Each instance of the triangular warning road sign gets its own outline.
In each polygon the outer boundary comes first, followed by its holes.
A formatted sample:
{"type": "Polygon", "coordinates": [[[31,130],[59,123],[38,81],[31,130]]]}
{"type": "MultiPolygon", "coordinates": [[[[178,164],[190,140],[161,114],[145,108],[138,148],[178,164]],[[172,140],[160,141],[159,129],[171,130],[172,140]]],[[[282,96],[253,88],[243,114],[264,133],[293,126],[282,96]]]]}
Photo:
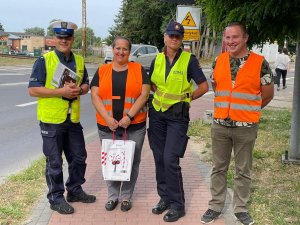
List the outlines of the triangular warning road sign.
{"type": "Polygon", "coordinates": [[[196,24],[190,12],[189,11],[181,23],[183,26],[194,27],[196,27],[196,24]]]}

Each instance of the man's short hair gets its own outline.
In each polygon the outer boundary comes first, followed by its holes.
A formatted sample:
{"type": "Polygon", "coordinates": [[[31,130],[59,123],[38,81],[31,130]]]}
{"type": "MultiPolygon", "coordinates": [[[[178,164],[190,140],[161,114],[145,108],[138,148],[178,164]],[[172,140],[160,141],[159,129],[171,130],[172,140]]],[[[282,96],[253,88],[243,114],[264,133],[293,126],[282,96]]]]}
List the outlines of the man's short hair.
{"type": "Polygon", "coordinates": [[[248,34],[247,28],[246,27],[243,23],[235,21],[230,23],[225,27],[228,28],[226,27],[239,26],[240,27],[244,35],[247,34],[248,34]]]}

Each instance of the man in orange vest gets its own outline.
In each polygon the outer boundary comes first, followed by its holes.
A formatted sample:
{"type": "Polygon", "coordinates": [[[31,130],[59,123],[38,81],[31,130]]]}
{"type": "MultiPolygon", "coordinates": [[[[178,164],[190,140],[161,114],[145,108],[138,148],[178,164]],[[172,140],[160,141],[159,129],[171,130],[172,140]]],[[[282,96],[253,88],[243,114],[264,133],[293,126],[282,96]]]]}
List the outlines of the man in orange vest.
{"type": "Polygon", "coordinates": [[[225,28],[224,39],[228,51],[219,55],[213,64],[212,83],[215,92],[214,105],[214,119],[211,132],[212,138],[213,168],[211,176],[211,189],[212,199],[210,200],[208,209],[201,218],[201,222],[205,224],[210,224],[220,215],[225,203],[227,188],[227,173],[231,158],[231,153],[233,149],[235,163],[235,170],[233,202],[233,208],[235,216],[242,224],[247,225],[255,224],[246,207],[250,194],[251,173],[252,159],[252,152],[257,135],[257,125],[260,119],[261,109],[265,107],[272,99],[274,94],[274,86],[272,73],[268,63],[263,57],[247,50],[248,33],[244,25],[240,23],[236,22],[230,24],[225,28]]]}

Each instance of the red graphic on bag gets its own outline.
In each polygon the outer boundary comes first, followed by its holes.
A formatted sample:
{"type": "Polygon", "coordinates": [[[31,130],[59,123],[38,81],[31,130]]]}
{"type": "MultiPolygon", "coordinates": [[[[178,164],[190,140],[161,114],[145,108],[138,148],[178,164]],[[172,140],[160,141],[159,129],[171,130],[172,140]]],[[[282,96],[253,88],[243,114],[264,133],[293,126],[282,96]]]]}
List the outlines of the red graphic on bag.
{"type": "Polygon", "coordinates": [[[114,164],[114,172],[116,172],[116,168],[118,164],[120,164],[121,159],[120,155],[113,153],[115,154],[113,154],[109,156],[109,160],[112,164],[113,166],[114,164]]]}
{"type": "Polygon", "coordinates": [[[105,152],[101,152],[101,161],[102,165],[106,165],[107,155],[107,153],[105,152]]]}

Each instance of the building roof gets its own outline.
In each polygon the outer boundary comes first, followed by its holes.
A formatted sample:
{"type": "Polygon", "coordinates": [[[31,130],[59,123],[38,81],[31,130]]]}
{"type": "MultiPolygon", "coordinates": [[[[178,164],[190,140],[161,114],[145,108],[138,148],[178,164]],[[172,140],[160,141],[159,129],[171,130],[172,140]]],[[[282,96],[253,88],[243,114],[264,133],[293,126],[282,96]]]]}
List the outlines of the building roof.
{"type": "Polygon", "coordinates": [[[8,39],[15,40],[21,39],[21,37],[13,34],[9,34],[8,37],[8,39]]]}
{"type": "Polygon", "coordinates": [[[12,34],[18,36],[32,36],[43,37],[45,36],[40,35],[30,34],[22,32],[4,32],[7,34],[12,34]]]}

